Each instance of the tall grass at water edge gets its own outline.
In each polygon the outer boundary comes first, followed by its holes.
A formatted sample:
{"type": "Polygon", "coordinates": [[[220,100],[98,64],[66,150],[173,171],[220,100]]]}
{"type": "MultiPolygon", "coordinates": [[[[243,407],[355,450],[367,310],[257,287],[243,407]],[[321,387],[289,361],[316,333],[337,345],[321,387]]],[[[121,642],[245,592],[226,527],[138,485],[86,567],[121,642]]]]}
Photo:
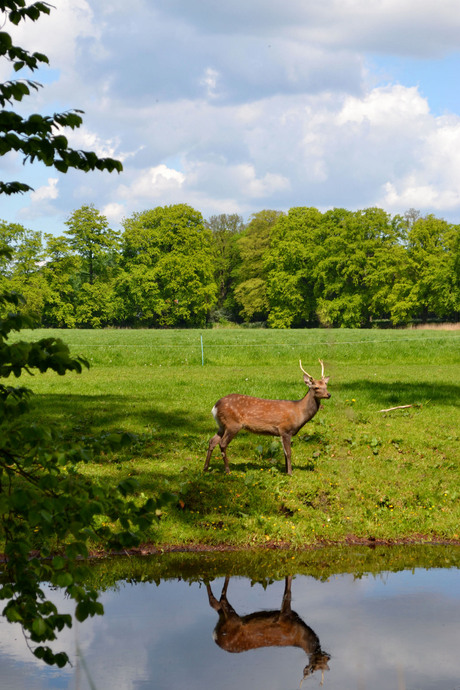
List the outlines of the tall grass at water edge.
{"type": "Polygon", "coordinates": [[[150,536],[158,544],[208,544],[251,545],[286,543],[297,546],[319,542],[334,542],[354,537],[376,539],[459,539],[460,331],[322,329],[281,331],[220,329],[176,331],[138,330],[40,330],[19,335],[22,339],[56,336],[68,343],[73,354],[85,357],[92,366],[87,372],[59,377],[53,373],[20,380],[35,391],[34,413],[63,425],[67,433],[78,436],[120,430],[136,433],[138,439],[124,451],[101,456],[81,470],[97,479],[116,483],[127,475],[138,478],[140,498],[166,490],[176,494],[150,536]],[[208,442],[216,427],[209,411],[217,399],[231,391],[268,398],[298,399],[306,393],[298,361],[315,377],[320,374],[319,358],[323,358],[332,396],[293,441],[293,477],[285,476],[282,448],[277,439],[241,433],[227,449],[232,472],[226,477],[218,449],[213,455],[210,474],[201,472],[208,442]],[[413,406],[384,413],[379,410],[402,405],[413,406]]]}

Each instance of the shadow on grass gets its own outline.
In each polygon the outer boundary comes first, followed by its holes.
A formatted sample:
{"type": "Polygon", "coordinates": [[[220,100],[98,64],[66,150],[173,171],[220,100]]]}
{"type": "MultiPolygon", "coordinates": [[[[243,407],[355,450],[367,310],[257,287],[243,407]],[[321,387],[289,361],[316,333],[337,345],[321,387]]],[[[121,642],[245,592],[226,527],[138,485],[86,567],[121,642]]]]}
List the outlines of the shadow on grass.
{"type": "Polygon", "coordinates": [[[338,384],[336,390],[341,392],[350,397],[356,398],[361,394],[367,399],[374,401],[376,405],[383,406],[422,403],[430,401],[439,405],[460,406],[460,386],[440,381],[413,383],[393,381],[383,382],[361,379],[338,384]]]}
{"type": "Polygon", "coordinates": [[[34,396],[31,401],[31,411],[34,417],[39,416],[41,420],[49,424],[58,424],[66,434],[73,435],[96,433],[102,431],[138,431],[155,430],[155,437],[163,441],[173,441],[179,430],[204,431],[205,427],[204,417],[200,418],[190,410],[176,410],[169,412],[157,409],[154,405],[147,405],[145,398],[130,396],[121,398],[115,395],[100,395],[96,396],[48,394],[34,396]]]}

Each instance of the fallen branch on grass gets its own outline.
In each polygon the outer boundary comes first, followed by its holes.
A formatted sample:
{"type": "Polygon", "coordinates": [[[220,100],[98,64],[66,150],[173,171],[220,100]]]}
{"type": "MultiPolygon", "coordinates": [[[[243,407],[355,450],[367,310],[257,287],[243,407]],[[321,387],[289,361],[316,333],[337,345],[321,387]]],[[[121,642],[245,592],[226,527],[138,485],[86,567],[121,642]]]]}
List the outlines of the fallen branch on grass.
{"type": "Polygon", "coordinates": [[[410,404],[397,406],[385,409],[379,410],[379,412],[387,412],[399,409],[403,409],[415,407],[421,407],[421,403],[418,403],[414,404],[410,404]]]}

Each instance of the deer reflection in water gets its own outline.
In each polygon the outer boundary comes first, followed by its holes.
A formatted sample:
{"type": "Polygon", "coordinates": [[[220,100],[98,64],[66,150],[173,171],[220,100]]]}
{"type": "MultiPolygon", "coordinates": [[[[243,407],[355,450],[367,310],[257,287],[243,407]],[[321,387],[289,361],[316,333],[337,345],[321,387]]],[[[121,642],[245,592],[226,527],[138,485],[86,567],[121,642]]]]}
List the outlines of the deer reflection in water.
{"type": "Polygon", "coordinates": [[[227,590],[230,578],[226,576],[219,601],[214,596],[209,583],[206,583],[210,606],[217,611],[219,618],[214,631],[215,642],[223,649],[228,652],[237,653],[257,648],[275,646],[292,646],[302,648],[308,656],[308,663],[304,669],[303,680],[318,670],[322,671],[321,686],[324,681],[324,671],[329,669],[328,662],[330,655],[322,651],[319,639],[313,630],[303,622],[297,613],[291,610],[291,590],[292,576],[286,577],[281,609],[274,611],[260,611],[244,616],[239,616],[227,600],[227,590]]]}

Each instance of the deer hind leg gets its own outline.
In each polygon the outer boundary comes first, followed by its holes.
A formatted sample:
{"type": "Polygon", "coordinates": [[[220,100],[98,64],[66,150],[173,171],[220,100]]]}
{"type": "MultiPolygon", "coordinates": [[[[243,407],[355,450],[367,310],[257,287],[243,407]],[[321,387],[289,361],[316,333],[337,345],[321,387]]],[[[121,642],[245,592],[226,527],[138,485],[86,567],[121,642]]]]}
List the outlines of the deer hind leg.
{"type": "Polygon", "coordinates": [[[285,576],[285,587],[283,596],[281,609],[280,613],[285,616],[289,616],[291,613],[291,601],[292,597],[291,592],[292,576],[285,576]]]}
{"type": "Polygon", "coordinates": [[[205,584],[207,591],[210,606],[216,611],[220,611],[221,607],[221,606],[220,602],[216,599],[213,593],[209,582],[206,582],[205,584]]]}
{"type": "Polygon", "coordinates": [[[236,435],[240,429],[232,430],[226,428],[219,444],[221,451],[225,467],[225,471],[227,474],[230,472],[228,458],[227,459],[226,449],[231,441],[236,435]]]}
{"type": "Polygon", "coordinates": [[[282,440],[285,458],[285,470],[288,475],[292,475],[291,454],[291,436],[287,434],[281,436],[281,440],[282,440]]]}
{"type": "Polygon", "coordinates": [[[218,431],[209,441],[208,449],[203,472],[208,470],[212,453],[216,445],[220,444],[222,440],[222,431],[218,431]]]}

